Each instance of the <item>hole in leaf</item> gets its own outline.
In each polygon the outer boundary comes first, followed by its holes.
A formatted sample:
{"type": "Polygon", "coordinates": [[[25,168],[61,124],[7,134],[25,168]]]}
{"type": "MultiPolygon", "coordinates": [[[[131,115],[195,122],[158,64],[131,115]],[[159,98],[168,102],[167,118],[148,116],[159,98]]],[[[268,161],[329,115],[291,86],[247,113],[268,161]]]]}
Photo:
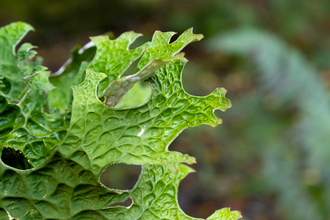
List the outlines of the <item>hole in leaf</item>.
{"type": "Polygon", "coordinates": [[[111,207],[118,206],[122,206],[129,207],[132,203],[132,202],[131,198],[128,198],[125,202],[119,203],[115,203],[109,206],[111,207]]]}
{"type": "Polygon", "coordinates": [[[178,194],[178,202],[180,207],[183,211],[185,213],[190,216],[193,216],[199,218],[206,218],[213,214],[216,209],[213,204],[212,202],[208,202],[209,198],[205,198],[208,196],[204,196],[205,191],[201,186],[196,173],[191,173],[188,175],[180,182],[178,194]]]}
{"type": "Polygon", "coordinates": [[[189,62],[188,63],[183,71],[182,76],[182,84],[184,89],[188,94],[196,96],[206,96],[210,94],[213,90],[222,85],[218,78],[213,74],[212,70],[208,70],[208,68],[204,66],[202,67],[198,66],[189,62]]]}
{"type": "Polygon", "coordinates": [[[109,188],[114,189],[128,190],[133,188],[137,181],[141,172],[141,166],[135,165],[118,164],[115,164],[108,166],[100,176],[100,180],[102,184],[109,188]]]}
{"type": "Polygon", "coordinates": [[[174,42],[178,39],[180,35],[176,33],[176,34],[173,35],[170,40],[169,43],[170,44],[174,42]]]}
{"type": "Polygon", "coordinates": [[[129,47],[129,50],[132,50],[140,46],[149,41],[149,40],[148,38],[144,36],[142,36],[138,37],[129,47]]]}
{"type": "MultiPolygon", "coordinates": [[[[218,183],[213,169],[215,161],[219,161],[221,154],[218,144],[214,139],[210,126],[202,125],[201,126],[184,130],[177,139],[173,141],[169,148],[170,151],[176,151],[196,157],[198,163],[190,166],[197,172],[188,174],[181,182],[180,181],[178,195],[178,202],[180,207],[187,215],[199,218],[207,218],[217,210],[226,207],[219,198],[219,188],[217,191],[218,183]]],[[[218,137],[215,132],[215,137],[218,137]]]]}
{"type": "Polygon", "coordinates": [[[1,159],[3,162],[5,164],[12,167],[23,170],[30,169],[34,167],[29,163],[29,162],[25,156],[19,151],[12,148],[10,148],[4,147],[2,151],[1,158],[1,159]]]}
{"type": "Polygon", "coordinates": [[[126,70],[122,75],[121,77],[126,76],[132,75],[135,74],[136,70],[137,67],[139,62],[140,62],[141,57],[139,58],[133,62],[132,63],[126,70]]]}

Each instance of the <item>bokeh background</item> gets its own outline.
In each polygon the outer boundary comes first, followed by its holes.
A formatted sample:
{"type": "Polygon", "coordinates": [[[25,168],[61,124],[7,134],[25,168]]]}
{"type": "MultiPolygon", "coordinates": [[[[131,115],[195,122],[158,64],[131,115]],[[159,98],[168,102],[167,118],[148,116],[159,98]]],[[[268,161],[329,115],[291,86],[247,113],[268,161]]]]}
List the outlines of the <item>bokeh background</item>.
{"type": "MultiPolygon", "coordinates": [[[[233,102],[233,107],[224,113],[216,112],[223,120],[223,124],[215,128],[203,126],[186,130],[170,145],[170,150],[176,150],[196,157],[198,163],[192,167],[198,171],[185,177],[180,186],[179,203],[184,211],[191,216],[207,218],[216,209],[227,207],[241,211],[245,220],[330,220],[330,106],[329,102],[330,68],[330,1],[314,0],[122,0],[39,1],[35,0],[24,1],[13,0],[0,2],[0,27],[14,21],[23,21],[35,26],[36,32],[28,35],[25,40],[39,47],[38,54],[44,58],[44,64],[54,73],[70,56],[70,50],[77,44],[85,45],[89,41],[89,37],[111,32],[115,38],[123,32],[132,30],[144,34],[140,41],[150,40],[154,30],[182,32],[194,26],[194,32],[204,34],[205,38],[200,42],[191,44],[184,50],[189,61],[183,73],[184,88],[192,95],[207,95],[217,87],[224,87],[228,90],[227,97],[233,102]]],[[[116,188],[132,188],[137,179],[141,167],[113,165],[103,173],[101,181],[108,186],[116,188]]]]}

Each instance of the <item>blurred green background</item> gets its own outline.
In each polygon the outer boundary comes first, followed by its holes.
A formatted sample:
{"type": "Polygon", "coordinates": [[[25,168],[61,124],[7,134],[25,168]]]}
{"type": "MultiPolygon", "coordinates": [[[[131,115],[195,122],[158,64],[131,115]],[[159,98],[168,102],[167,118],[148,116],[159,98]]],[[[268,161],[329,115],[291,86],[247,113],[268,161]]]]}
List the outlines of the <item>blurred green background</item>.
{"type": "MultiPolygon", "coordinates": [[[[203,126],[186,130],[171,144],[170,149],[189,154],[196,157],[198,164],[192,166],[198,173],[190,174],[180,185],[179,203],[186,213],[195,217],[208,217],[216,209],[227,207],[241,211],[245,220],[321,220],[330,219],[330,109],[329,96],[330,74],[330,1],[311,0],[140,0],[102,1],[98,0],[62,1],[35,1],[4,0],[0,2],[0,27],[15,21],[23,21],[35,26],[36,32],[28,35],[25,40],[39,47],[38,52],[44,59],[44,64],[54,73],[70,56],[70,50],[77,44],[83,45],[90,41],[88,37],[106,33],[111,31],[116,38],[123,32],[132,30],[145,34],[141,41],[150,40],[155,30],[181,32],[194,26],[194,32],[204,34],[205,38],[200,42],[191,44],[184,50],[189,61],[183,73],[183,84],[188,93],[195,95],[206,95],[218,87],[225,87],[228,91],[227,96],[234,106],[225,113],[215,112],[223,120],[223,124],[215,128],[203,126]]],[[[102,175],[102,182],[111,187],[132,188],[139,173],[139,167],[113,165],[102,175]]]]}

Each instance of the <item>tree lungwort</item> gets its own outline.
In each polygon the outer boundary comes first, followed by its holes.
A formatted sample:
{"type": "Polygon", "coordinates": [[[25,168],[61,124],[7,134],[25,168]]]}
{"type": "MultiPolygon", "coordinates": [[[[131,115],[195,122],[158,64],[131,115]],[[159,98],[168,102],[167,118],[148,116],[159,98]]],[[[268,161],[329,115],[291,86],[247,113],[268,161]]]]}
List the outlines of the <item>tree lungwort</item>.
{"type": "MultiPolygon", "coordinates": [[[[50,72],[41,65],[41,58],[36,57],[35,47],[28,43],[19,44],[22,38],[34,28],[25,23],[17,22],[0,28],[0,129],[1,149],[0,176],[0,219],[114,219],[118,220],[145,219],[197,219],[187,216],[178,205],[177,198],[179,182],[193,170],[182,163],[193,164],[196,158],[168,150],[169,145],[184,129],[205,124],[216,126],[222,121],[212,113],[217,109],[224,111],[231,106],[230,101],[225,98],[226,89],[218,88],[206,97],[191,96],[184,91],[181,81],[181,73],[187,61],[181,51],[189,43],[199,40],[204,36],[193,34],[191,28],[181,34],[175,42],[169,43],[174,33],[156,31],[151,41],[133,49],[129,46],[141,35],[133,32],[126,32],[113,41],[107,35],[90,38],[97,48],[74,48],[71,60],[60,73],[49,78],[50,72]],[[116,163],[142,165],[142,170],[138,181],[132,190],[108,189],[100,183],[99,178],[103,170],[108,166],[116,163]],[[143,104],[128,108],[116,108],[125,94],[136,100],[137,93],[129,93],[134,84],[148,82],[152,91],[148,100],[143,104]],[[121,76],[134,61],[139,60],[135,74],[127,76],[121,76]],[[133,201],[129,207],[115,205],[128,199],[133,201]]],[[[240,213],[224,208],[216,212],[207,219],[235,220],[241,217],[240,213]]]]}

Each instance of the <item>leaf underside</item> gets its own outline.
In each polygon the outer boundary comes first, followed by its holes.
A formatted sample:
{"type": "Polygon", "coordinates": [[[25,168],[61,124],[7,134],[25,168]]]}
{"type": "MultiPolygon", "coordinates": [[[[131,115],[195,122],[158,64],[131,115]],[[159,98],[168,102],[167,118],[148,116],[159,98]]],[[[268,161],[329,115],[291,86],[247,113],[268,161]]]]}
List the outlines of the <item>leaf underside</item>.
{"type": "MultiPolygon", "coordinates": [[[[16,52],[16,46],[27,32],[34,29],[29,25],[18,21],[0,29],[0,137],[2,150],[0,168],[0,218],[35,219],[190,219],[178,206],[177,197],[179,183],[192,169],[182,163],[195,163],[195,158],[168,150],[169,144],[186,128],[207,124],[215,127],[222,121],[213,114],[215,108],[224,111],[231,105],[229,100],[225,98],[225,89],[219,87],[206,97],[191,96],[184,91],[181,82],[181,74],[186,61],[180,51],[189,43],[201,39],[202,35],[193,34],[192,29],[186,30],[175,42],[168,44],[174,32],[155,32],[152,41],[134,49],[128,48],[140,34],[128,31],[113,41],[107,35],[90,38],[96,46],[96,53],[92,61],[88,62],[95,50],[78,48],[73,51],[71,62],[60,75],[49,78],[49,73],[45,67],[41,66],[41,59],[37,57],[33,46],[25,43],[16,52]],[[119,190],[106,188],[98,181],[102,171],[108,166],[116,163],[142,165],[142,171],[138,181],[132,190],[119,190]],[[125,94],[134,84],[148,82],[152,90],[151,96],[145,103],[136,107],[120,109],[114,108],[125,94]],[[120,77],[130,65],[140,58],[135,75],[120,77]],[[116,203],[123,202],[129,198],[133,201],[131,206],[110,206],[116,203]],[[24,156],[26,161],[15,160],[16,155],[24,156]],[[2,161],[12,161],[6,164],[2,161]]],[[[226,208],[217,211],[207,219],[235,220],[241,217],[240,213],[226,208]]],[[[137,93],[129,93],[132,100],[138,100],[137,93]]]]}

